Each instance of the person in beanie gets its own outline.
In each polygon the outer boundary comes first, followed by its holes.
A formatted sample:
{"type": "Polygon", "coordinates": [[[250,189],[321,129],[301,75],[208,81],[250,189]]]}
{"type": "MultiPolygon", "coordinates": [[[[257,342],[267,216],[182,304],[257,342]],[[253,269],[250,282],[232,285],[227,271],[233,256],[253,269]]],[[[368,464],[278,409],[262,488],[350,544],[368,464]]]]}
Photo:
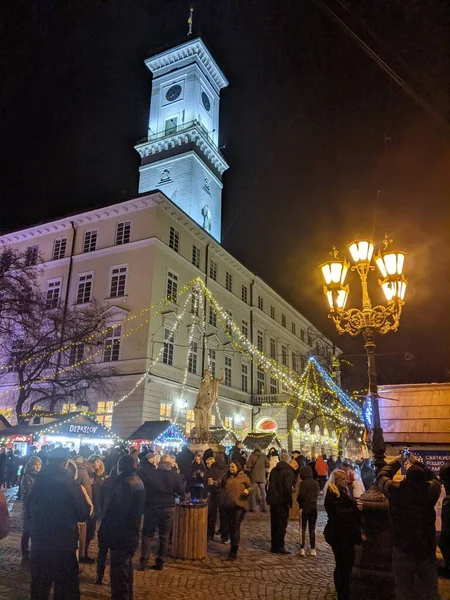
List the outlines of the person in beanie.
{"type": "Polygon", "coordinates": [[[439,477],[445,488],[446,495],[443,499],[441,516],[442,520],[441,532],[439,542],[439,547],[442,553],[444,560],[444,568],[441,574],[450,579],[450,462],[447,462],[441,467],[439,477]]]}
{"type": "Polygon", "coordinates": [[[172,467],[172,461],[168,455],[162,455],[158,464],[158,468],[146,478],[146,489],[147,521],[144,522],[142,555],[140,561],[140,569],[145,570],[148,562],[150,551],[150,542],[158,528],[159,538],[159,547],[155,564],[151,569],[158,570],[163,570],[168,553],[169,540],[172,528],[176,496],[181,496],[185,493],[180,475],[172,467]]]}
{"type": "Polygon", "coordinates": [[[392,480],[405,461],[402,454],[381,469],[377,477],[377,484],[389,501],[389,516],[391,525],[393,546],[392,565],[396,591],[396,599],[401,600],[416,598],[423,600],[435,600],[438,596],[438,588],[436,562],[436,547],[435,512],[434,507],[440,496],[441,484],[431,470],[426,469],[414,455],[409,453],[406,458],[411,465],[407,471],[405,479],[399,482],[392,480]]]}
{"type": "MultiPolygon", "coordinates": [[[[118,475],[104,491],[104,515],[99,530],[99,543],[110,548],[110,562],[111,600],[133,600],[133,571],[132,558],[138,546],[140,524],[145,502],[145,490],[142,481],[136,474],[136,461],[132,455],[124,455],[118,460],[117,469],[118,475]]],[[[107,487],[105,482],[103,488],[107,487]]]]}
{"type": "Polygon", "coordinates": [[[222,477],[223,497],[223,508],[222,513],[225,523],[225,532],[221,525],[222,536],[229,534],[231,541],[231,545],[228,560],[236,560],[240,541],[240,528],[249,504],[249,496],[252,490],[252,485],[247,475],[243,472],[242,463],[239,461],[230,463],[228,472],[222,477]]]}
{"type": "Polygon", "coordinates": [[[30,529],[30,520],[28,512],[27,504],[30,493],[36,481],[36,478],[42,467],[42,462],[40,458],[36,456],[32,456],[25,466],[21,482],[21,495],[23,510],[23,529],[21,541],[22,566],[28,567],[29,563],[29,551],[30,529]]]}
{"type": "Polygon", "coordinates": [[[271,552],[279,554],[290,554],[285,548],[285,537],[289,515],[289,510],[292,505],[292,494],[295,481],[295,474],[294,469],[288,464],[289,456],[285,453],[280,453],[279,461],[270,474],[267,497],[267,501],[270,506],[271,530],[271,552]]]}
{"type": "Polygon", "coordinates": [[[253,490],[249,500],[250,512],[254,512],[256,504],[256,497],[258,489],[261,497],[261,511],[266,513],[266,479],[269,466],[269,461],[266,456],[262,453],[260,446],[256,444],[254,449],[247,462],[245,470],[253,486],[253,490]]]}
{"type": "Polygon", "coordinates": [[[31,550],[30,555],[31,576],[30,597],[34,600],[49,600],[52,583],[54,587],[54,600],[80,600],[80,594],[78,576],[78,563],[76,554],[78,541],[78,522],[84,522],[89,518],[90,507],[79,485],[65,466],[70,455],[67,449],[57,448],[48,453],[48,463],[39,474],[27,500],[27,509],[30,521],[31,550]]]}
{"type": "Polygon", "coordinates": [[[301,545],[300,556],[305,556],[305,545],[306,531],[307,525],[309,530],[309,538],[311,550],[311,556],[316,556],[315,533],[315,528],[318,514],[317,509],[317,503],[319,491],[319,483],[313,477],[312,469],[309,467],[303,467],[300,471],[300,478],[301,478],[297,500],[301,511],[301,526],[302,530],[301,537],[301,545]]]}

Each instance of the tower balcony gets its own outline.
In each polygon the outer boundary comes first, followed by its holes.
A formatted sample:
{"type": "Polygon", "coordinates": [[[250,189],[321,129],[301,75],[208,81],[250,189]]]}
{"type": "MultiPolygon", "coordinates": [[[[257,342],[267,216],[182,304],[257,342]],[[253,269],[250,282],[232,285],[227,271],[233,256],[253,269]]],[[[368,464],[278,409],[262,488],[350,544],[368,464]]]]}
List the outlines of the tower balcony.
{"type": "Polygon", "coordinates": [[[139,140],[135,148],[140,155],[142,160],[147,159],[165,152],[178,149],[182,150],[182,146],[195,146],[219,173],[221,175],[229,166],[225,160],[210,134],[197,119],[189,122],[178,125],[175,124],[163,131],[151,134],[147,137],[139,140]]]}

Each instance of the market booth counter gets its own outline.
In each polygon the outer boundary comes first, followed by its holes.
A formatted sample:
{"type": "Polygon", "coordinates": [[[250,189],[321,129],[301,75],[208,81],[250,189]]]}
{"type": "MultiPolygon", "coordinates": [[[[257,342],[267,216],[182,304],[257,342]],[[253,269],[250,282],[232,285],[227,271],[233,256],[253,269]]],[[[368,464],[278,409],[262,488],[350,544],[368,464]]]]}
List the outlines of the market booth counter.
{"type": "Polygon", "coordinates": [[[91,417],[81,412],[76,412],[57,417],[53,416],[51,420],[43,414],[39,418],[33,417],[30,421],[6,428],[0,432],[0,443],[22,444],[21,453],[26,454],[30,445],[40,446],[44,444],[53,444],[62,446],[79,453],[82,445],[93,451],[96,446],[100,452],[116,444],[120,441],[111,430],[101,424],[91,417]],[[40,420],[49,420],[42,424],[40,420]]]}

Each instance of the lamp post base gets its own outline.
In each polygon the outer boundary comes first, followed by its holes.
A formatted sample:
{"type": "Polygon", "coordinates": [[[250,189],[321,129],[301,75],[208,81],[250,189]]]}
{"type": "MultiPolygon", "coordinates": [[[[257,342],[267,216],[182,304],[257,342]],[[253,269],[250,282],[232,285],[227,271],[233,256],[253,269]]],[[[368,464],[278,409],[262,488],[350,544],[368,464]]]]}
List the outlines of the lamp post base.
{"type": "Polygon", "coordinates": [[[351,577],[351,591],[350,596],[351,600],[394,600],[395,591],[392,570],[392,541],[388,513],[388,502],[375,484],[359,498],[363,503],[362,517],[363,529],[367,539],[362,545],[356,546],[355,561],[351,577]]]}

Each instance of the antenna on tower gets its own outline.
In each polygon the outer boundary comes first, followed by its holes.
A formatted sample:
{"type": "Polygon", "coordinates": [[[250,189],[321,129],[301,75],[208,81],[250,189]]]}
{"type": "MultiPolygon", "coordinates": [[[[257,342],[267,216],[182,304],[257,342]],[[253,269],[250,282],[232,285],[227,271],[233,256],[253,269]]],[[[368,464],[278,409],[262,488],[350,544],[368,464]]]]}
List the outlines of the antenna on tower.
{"type": "Polygon", "coordinates": [[[194,11],[194,7],[192,5],[189,10],[188,25],[188,31],[187,35],[189,36],[192,35],[193,16],[194,11]]]}

